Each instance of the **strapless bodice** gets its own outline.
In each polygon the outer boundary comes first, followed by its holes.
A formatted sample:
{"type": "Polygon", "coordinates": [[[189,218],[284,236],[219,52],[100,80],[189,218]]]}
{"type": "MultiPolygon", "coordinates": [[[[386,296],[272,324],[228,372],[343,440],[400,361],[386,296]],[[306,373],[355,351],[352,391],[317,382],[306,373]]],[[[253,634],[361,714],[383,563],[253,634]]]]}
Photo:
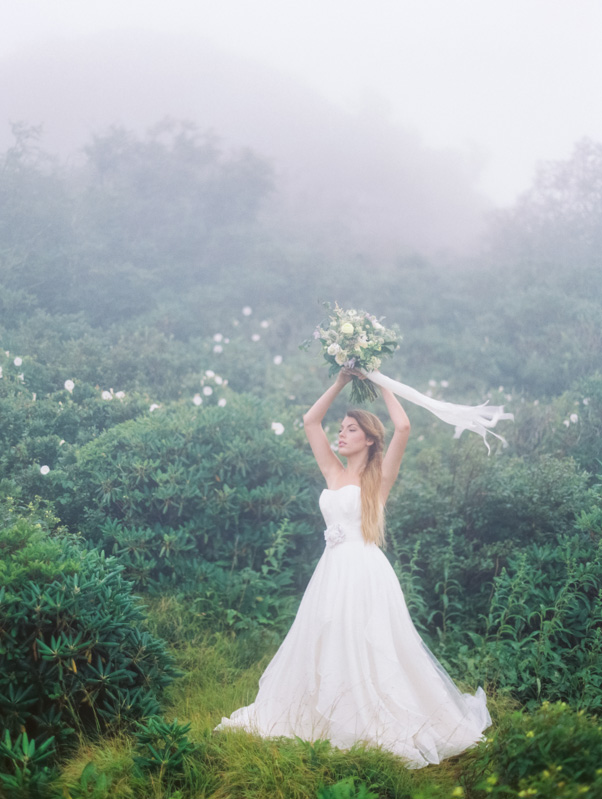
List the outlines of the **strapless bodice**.
{"type": "Polygon", "coordinates": [[[324,489],[321,494],[319,503],[326,525],[325,537],[327,545],[331,546],[343,543],[353,543],[364,542],[361,525],[361,488],[356,485],[347,485],[337,489],[324,489]]]}

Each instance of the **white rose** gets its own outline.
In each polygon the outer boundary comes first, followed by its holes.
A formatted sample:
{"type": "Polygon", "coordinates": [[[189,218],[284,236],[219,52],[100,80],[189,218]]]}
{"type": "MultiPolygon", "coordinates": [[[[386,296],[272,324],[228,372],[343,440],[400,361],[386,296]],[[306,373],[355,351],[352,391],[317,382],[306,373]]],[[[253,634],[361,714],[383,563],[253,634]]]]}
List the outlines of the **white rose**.
{"type": "Polygon", "coordinates": [[[329,355],[335,355],[339,352],[341,348],[339,344],[337,343],[333,343],[328,347],[327,351],[329,355]]]}

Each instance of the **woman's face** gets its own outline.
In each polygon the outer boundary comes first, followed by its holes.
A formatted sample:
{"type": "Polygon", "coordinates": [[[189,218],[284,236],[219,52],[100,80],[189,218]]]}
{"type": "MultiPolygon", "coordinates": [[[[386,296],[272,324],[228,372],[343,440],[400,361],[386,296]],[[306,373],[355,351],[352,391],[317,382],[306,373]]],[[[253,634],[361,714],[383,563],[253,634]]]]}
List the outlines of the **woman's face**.
{"type": "Polygon", "coordinates": [[[353,417],[346,416],[343,420],[339,429],[338,442],[338,447],[339,453],[347,457],[367,449],[372,444],[372,439],[368,438],[357,422],[353,417]]]}

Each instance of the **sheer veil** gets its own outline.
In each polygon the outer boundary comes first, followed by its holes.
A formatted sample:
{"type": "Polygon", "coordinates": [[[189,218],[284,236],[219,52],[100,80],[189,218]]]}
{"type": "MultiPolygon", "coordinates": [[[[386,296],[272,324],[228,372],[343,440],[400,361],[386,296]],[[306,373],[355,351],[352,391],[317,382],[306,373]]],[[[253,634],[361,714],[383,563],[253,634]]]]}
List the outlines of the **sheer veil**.
{"type": "Polygon", "coordinates": [[[486,437],[488,432],[500,440],[507,446],[506,440],[492,429],[500,420],[514,420],[513,413],[504,412],[503,406],[491,406],[486,403],[476,406],[461,405],[434,399],[423,394],[411,387],[378,372],[365,372],[367,378],[375,384],[388,389],[398,396],[426,409],[443,421],[455,427],[455,438],[459,438],[464,430],[472,431],[482,436],[484,442],[490,453],[490,447],[486,437]]]}

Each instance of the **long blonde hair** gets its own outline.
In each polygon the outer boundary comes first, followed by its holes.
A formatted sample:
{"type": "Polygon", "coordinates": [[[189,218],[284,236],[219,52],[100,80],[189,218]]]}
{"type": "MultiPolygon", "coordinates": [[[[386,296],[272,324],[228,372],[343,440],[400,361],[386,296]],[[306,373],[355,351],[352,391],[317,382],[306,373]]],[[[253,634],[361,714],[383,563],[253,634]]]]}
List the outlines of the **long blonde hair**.
{"type": "Polygon", "coordinates": [[[368,460],[361,475],[361,512],[363,537],[366,542],[384,546],[385,541],[384,528],[384,510],[381,500],[382,467],[385,429],[379,418],[371,412],[361,409],[347,410],[347,416],[353,418],[366,435],[374,441],[368,448],[368,460]]]}

